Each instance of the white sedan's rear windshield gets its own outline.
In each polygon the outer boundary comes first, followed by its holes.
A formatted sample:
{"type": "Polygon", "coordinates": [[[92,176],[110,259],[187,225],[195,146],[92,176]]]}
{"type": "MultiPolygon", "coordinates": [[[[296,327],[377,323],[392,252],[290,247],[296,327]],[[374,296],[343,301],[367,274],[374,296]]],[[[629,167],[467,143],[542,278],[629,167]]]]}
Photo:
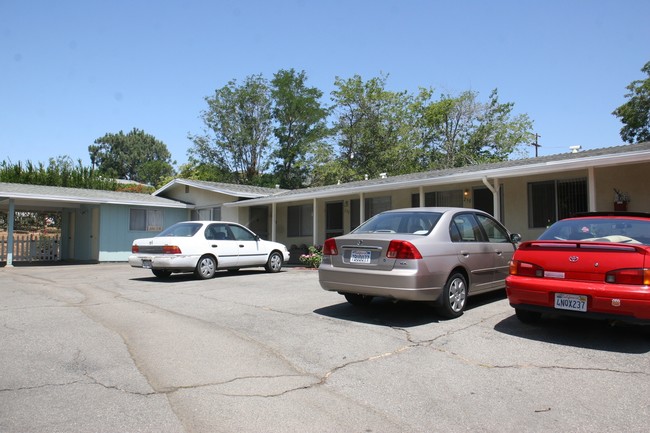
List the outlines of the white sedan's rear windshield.
{"type": "Polygon", "coordinates": [[[201,228],[202,224],[198,223],[178,223],[171,226],[156,236],[163,237],[161,236],[174,237],[192,237],[201,228]]]}
{"type": "Polygon", "coordinates": [[[437,212],[390,212],[377,215],[362,224],[351,232],[356,234],[365,233],[395,233],[406,234],[427,235],[433,228],[439,220],[442,214],[437,212]]]}
{"type": "Polygon", "coordinates": [[[602,242],[612,242],[650,245],[650,220],[627,218],[582,218],[580,219],[569,219],[560,221],[556,223],[543,233],[539,238],[541,240],[572,240],[602,242]]]}

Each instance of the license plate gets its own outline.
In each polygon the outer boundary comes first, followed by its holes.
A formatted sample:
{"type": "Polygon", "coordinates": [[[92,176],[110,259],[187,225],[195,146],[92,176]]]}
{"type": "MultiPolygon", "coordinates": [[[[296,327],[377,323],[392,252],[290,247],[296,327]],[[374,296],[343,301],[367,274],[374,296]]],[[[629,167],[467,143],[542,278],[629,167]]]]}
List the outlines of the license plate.
{"type": "Polygon", "coordinates": [[[151,269],[152,267],[152,261],[150,260],[142,260],[142,267],[146,269],[151,269]]]}
{"type": "Polygon", "coordinates": [[[555,309],[561,309],[574,311],[587,312],[587,296],[583,295],[577,295],[557,293],[555,295],[555,309]]]}
{"type": "Polygon", "coordinates": [[[371,253],[370,251],[358,250],[354,250],[351,252],[350,263],[358,263],[367,264],[371,263],[371,253]]]}

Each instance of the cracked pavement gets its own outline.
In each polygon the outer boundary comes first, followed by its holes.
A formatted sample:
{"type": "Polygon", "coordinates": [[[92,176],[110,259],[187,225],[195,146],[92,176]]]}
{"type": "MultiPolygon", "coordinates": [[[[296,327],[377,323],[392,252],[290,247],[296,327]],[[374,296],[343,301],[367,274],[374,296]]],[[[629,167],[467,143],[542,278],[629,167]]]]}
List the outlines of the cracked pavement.
{"type": "Polygon", "coordinates": [[[456,320],[442,321],[428,305],[375,300],[368,308],[354,308],[340,296],[320,289],[316,271],[295,268],[271,275],[258,270],[219,274],[214,280],[200,281],[181,274],[163,282],[145,271],[121,264],[0,267],[0,432],[30,432],[450,432],[646,431],[650,420],[650,330],[567,319],[545,320],[542,327],[519,324],[502,292],[471,299],[467,312],[456,320]]]}

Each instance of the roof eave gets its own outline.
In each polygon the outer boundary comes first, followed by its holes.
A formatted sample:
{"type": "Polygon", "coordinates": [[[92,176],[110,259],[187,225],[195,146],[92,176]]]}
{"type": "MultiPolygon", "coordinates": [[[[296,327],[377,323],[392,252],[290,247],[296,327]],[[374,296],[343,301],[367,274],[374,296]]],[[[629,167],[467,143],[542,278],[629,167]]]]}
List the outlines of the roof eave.
{"type": "Polygon", "coordinates": [[[650,160],[650,150],[643,150],[621,154],[610,154],[573,159],[543,162],[538,164],[529,164],[520,166],[465,172],[445,176],[433,177],[426,177],[402,180],[396,178],[396,182],[383,182],[378,184],[364,185],[357,185],[347,188],[334,189],[330,191],[308,191],[286,195],[272,196],[254,199],[243,202],[234,202],[223,205],[229,207],[239,207],[309,200],[310,199],[339,197],[345,195],[365,193],[398,189],[409,187],[431,186],[449,184],[480,181],[485,178],[500,179],[530,175],[545,174],[553,172],[584,169],[617,165],[624,163],[636,163],[650,160]]]}

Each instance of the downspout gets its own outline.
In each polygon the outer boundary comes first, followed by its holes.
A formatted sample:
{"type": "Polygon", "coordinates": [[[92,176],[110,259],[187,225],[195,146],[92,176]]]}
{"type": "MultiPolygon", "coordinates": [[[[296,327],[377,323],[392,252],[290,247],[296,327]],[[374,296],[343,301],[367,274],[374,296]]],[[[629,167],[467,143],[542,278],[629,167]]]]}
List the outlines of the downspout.
{"type": "Polygon", "coordinates": [[[6,267],[13,267],[13,260],[14,238],[14,226],[15,210],[15,206],[14,199],[9,199],[8,212],[8,227],[7,252],[7,256],[6,267]]]}
{"type": "Polygon", "coordinates": [[[495,185],[491,185],[485,175],[482,179],[483,184],[492,192],[493,196],[493,201],[494,215],[493,215],[496,220],[501,221],[500,208],[500,196],[499,192],[500,190],[498,178],[493,179],[495,185]]]}

